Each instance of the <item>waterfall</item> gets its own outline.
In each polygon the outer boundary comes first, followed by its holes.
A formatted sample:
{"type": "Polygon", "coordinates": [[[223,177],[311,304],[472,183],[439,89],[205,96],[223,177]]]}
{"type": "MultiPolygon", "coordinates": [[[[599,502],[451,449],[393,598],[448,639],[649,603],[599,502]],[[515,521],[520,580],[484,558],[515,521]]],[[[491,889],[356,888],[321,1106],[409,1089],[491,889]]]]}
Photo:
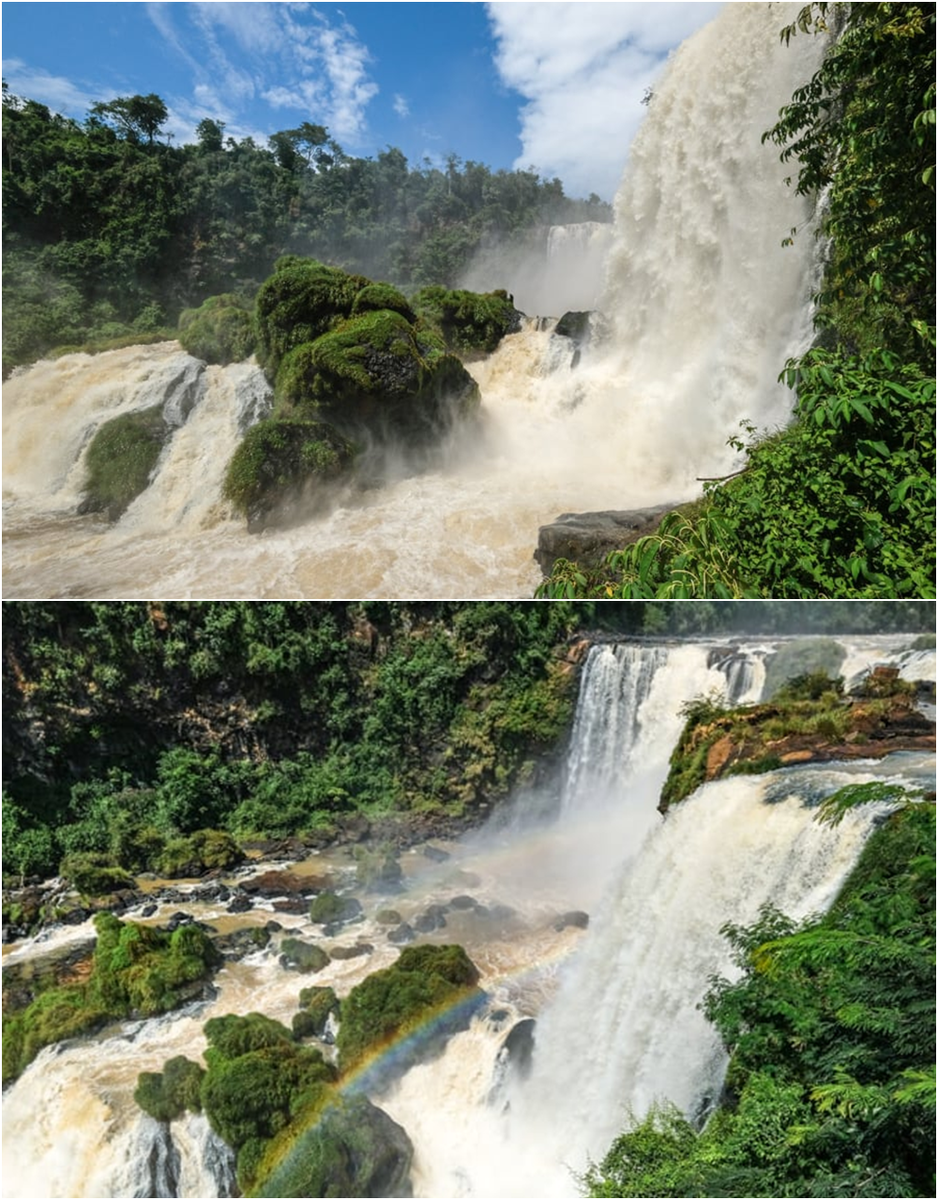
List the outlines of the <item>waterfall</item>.
{"type": "MultiPolygon", "coordinates": [[[[566,771],[564,806],[553,824],[495,830],[450,846],[448,860],[438,863],[415,851],[406,858],[406,888],[393,901],[409,922],[432,904],[471,892],[479,907],[447,909],[447,927],[434,937],[463,944],[479,968],[491,1004],[434,1059],[414,1067],[376,1103],[406,1129],[415,1146],[415,1196],[571,1196],[588,1155],[599,1159],[632,1110],[640,1115],[654,1099],[669,1099],[694,1118],[705,1112],[717,1094],[725,1062],[718,1040],[697,1009],[711,974],[729,972],[728,948],[719,931],[724,922],[751,923],[766,899],[795,918],[826,908],[855,861],[880,807],[856,811],[835,829],[813,821],[815,803],[847,783],[876,779],[926,785],[934,778],[934,756],[903,754],[875,763],[827,764],[713,782],[660,817],[655,808],[687,700],[709,692],[760,691],[764,661],[781,642],[718,639],[696,643],[639,641],[593,645],[584,664],[566,771]],[[527,1035],[515,1065],[503,1053],[512,1030],[536,1018],[531,1060],[527,1035]],[[555,918],[569,909],[589,913],[588,928],[572,928],[555,918]]],[[[178,1053],[199,1061],[205,1047],[203,1022],[213,1016],[258,1011],[290,1025],[305,978],[283,969],[276,944],[218,972],[214,1001],[145,1021],[127,1022],[44,1049],[3,1096],[3,1138],[8,1150],[2,1193],[10,1198],[150,1195],[227,1196],[234,1191],[232,1155],[201,1116],[187,1115],[167,1125],[143,1116],[132,1099],[139,1071],[158,1071],[178,1053]]],[[[326,944],[372,942],[371,957],[335,957],[315,979],[343,996],[365,975],[394,961],[398,952],[377,917],[387,898],[366,899],[364,919],[326,944]]],[[[843,639],[852,673],[880,662],[897,665],[907,678],[935,678],[935,651],[910,651],[911,637],[898,635],[843,639]]],[[[89,932],[64,926],[11,950],[8,962],[38,957],[44,950],[89,932]]],[[[269,909],[234,917],[218,908],[189,906],[205,921],[268,922],[269,909]]],[[[303,914],[276,913],[286,931],[316,941],[324,936],[303,914]]],[[[350,869],[339,850],[332,865],[316,856],[316,871],[350,869]]],[[[176,897],[153,919],[163,921],[180,906],[176,897]]]]}
{"type": "MultiPolygon", "coordinates": [[[[541,577],[532,557],[539,528],[563,512],[634,508],[682,501],[699,493],[698,477],[725,473],[737,464],[727,442],[745,418],[762,427],[787,421],[792,397],[776,380],[786,358],[803,347],[810,325],[809,295],[815,248],[807,202],[786,187],[776,148],[759,140],[793,92],[814,74],[824,39],[799,37],[781,46],[778,30],[798,13],[797,5],[730,5],[677,51],[657,84],[616,200],[614,230],[554,230],[555,263],[611,237],[600,304],[608,327],[576,364],[536,327],[509,336],[488,360],[470,365],[483,387],[483,435],[461,431],[435,466],[353,496],[337,496],[333,512],[318,512],[297,528],[251,536],[220,498],[224,469],[243,426],[229,394],[237,369],[207,368],[205,394],[174,435],[148,489],[115,525],[73,515],[82,484],[84,449],[101,419],[144,405],[137,386],[180,354],[175,343],[60,358],[16,373],[4,386],[4,593],[7,597],[116,596],[169,593],[190,597],[530,597],[541,577]],[[801,231],[790,248],[779,244],[794,225],[801,231]]],[[[573,270],[563,270],[568,291],[557,295],[553,315],[588,305],[573,270]]],[[[524,268],[506,254],[489,286],[513,290],[524,268]]]]}

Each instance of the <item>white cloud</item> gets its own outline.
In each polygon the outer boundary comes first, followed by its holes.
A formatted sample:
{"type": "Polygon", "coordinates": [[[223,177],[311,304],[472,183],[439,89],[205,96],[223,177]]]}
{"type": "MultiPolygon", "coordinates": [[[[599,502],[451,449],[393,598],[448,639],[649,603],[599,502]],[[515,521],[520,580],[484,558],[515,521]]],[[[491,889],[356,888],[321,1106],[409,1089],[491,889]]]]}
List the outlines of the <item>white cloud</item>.
{"type": "Polygon", "coordinates": [[[65,77],[53,75],[40,68],[32,68],[18,59],[3,59],[2,72],[12,94],[25,97],[45,105],[54,112],[65,114],[77,114],[86,112],[95,102],[112,98],[89,92],[65,77]]]}
{"type": "Polygon", "coordinates": [[[544,177],[560,176],[568,196],[595,192],[610,200],[617,188],[632,139],[646,111],[640,101],[659,73],[668,52],[715,15],[722,5],[717,3],[605,3],[588,0],[566,0],[560,3],[488,3],[487,10],[497,44],[495,63],[504,83],[522,95],[526,101],[520,110],[522,151],[514,165],[521,168],[532,166],[544,177]]]}
{"type": "Polygon", "coordinates": [[[258,97],[276,109],[295,109],[306,119],[326,125],[335,137],[356,147],[366,138],[366,108],[379,89],[369,76],[370,53],[341,13],[332,20],[306,3],[232,3],[215,1],[208,3],[148,6],[150,16],[167,43],[191,68],[196,86],[210,90],[220,108],[236,112],[258,97]],[[190,23],[183,35],[178,25],[187,19],[190,23]]]}
{"type": "Polygon", "coordinates": [[[395,94],[393,98],[393,110],[402,119],[410,116],[410,111],[406,98],[399,94],[395,94]]]}

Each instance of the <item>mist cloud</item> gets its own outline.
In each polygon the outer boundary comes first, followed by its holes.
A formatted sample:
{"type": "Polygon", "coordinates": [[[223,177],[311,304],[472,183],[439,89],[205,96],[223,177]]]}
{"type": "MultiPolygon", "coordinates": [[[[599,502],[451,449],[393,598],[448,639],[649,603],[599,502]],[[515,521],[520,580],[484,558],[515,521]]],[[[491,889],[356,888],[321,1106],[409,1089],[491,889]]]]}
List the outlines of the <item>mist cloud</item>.
{"type": "Polygon", "coordinates": [[[630,143],[645,113],[641,101],[659,73],[669,51],[715,15],[721,3],[603,3],[570,1],[563,3],[488,3],[487,8],[497,47],[494,61],[503,82],[526,99],[519,113],[523,150],[513,164],[519,168],[534,167],[542,177],[560,176],[568,196],[586,196],[592,191],[610,200],[617,189],[630,143]]]}

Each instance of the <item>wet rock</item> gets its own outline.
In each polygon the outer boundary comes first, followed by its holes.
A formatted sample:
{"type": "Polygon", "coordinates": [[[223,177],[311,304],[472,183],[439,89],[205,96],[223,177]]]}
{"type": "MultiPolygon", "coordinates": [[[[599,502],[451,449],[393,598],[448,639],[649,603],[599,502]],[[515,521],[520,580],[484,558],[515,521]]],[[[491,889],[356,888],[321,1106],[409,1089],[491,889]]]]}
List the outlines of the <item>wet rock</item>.
{"type": "Polygon", "coordinates": [[[559,916],[553,924],[553,928],[557,931],[561,931],[567,928],[587,929],[589,922],[589,915],[582,911],[572,911],[559,916]]]}
{"type": "Polygon", "coordinates": [[[240,882],[240,886],[243,891],[251,895],[271,898],[295,895],[310,896],[320,893],[330,886],[330,880],[325,876],[300,875],[289,871],[271,870],[240,882]]]}
{"type": "Polygon", "coordinates": [[[271,934],[266,927],[250,927],[233,931],[229,933],[216,935],[213,940],[216,947],[227,961],[236,961],[267,946],[270,942],[271,934]]]}
{"type": "Polygon", "coordinates": [[[254,902],[249,895],[239,894],[232,899],[227,906],[226,911],[233,914],[241,913],[249,911],[254,907],[254,902]]]}
{"type": "Polygon", "coordinates": [[[391,909],[381,909],[375,915],[375,919],[377,923],[387,925],[397,925],[401,923],[403,918],[397,910],[391,909]]]}
{"type": "Polygon", "coordinates": [[[339,946],[331,947],[329,953],[332,959],[345,960],[368,955],[374,953],[374,946],[367,943],[357,943],[351,946],[339,946]]]}
{"type": "Polygon", "coordinates": [[[301,895],[293,898],[282,899],[274,901],[272,906],[275,911],[295,915],[305,915],[308,910],[308,903],[301,895]]]}
{"type": "Polygon", "coordinates": [[[551,524],[540,527],[534,556],[545,576],[549,576],[555,562],[561,557],[577,563],[583,567],[594,567],[600,565],[609,553],[622,548],[655,531],[665,515],[675,509],[675,503],[634,510],[562,514],[551,524]]]}
{"type": "Polygon", "coordinates": [[[448,852],[431,845],[427,845],[422,848],[422,855],[434,862],[438,863],[447,861],[451,856],[448,852]]]}
{"type": "Polygon", "coordinates": [[[463,894],[452,898],[449,902],[449,908],[456,910],[466,910],[478,907],[478,901],[472,896],[463,894]]]}
{"type": "Polygon", "coordinates": [[[334,892],[326,891],[316,897],[310,905],[309,914],[310,920],[314,923],[337,926],[362,917],[362,906],[356,898],[349,896],[339,896],[334,892]]]}
{"type": "Polygon", "coordinates": [[[410,943],[414,941],[416,937],[416,933],[413,927],[409,924],[405,922],[388,933],[388,941],[396,945],[401,945],[410,943]]]}
{"type": "Polygon", "coordinates": [[[440,905],[431,905],[414,920],[414,927],[416,931],[423,933],[432,932],[446,927],[446,909],[440,905]]]}
{"type": "Polygon", "coordinates": [[[319,946],[304,942],[299,938],[287,937],[281,943],[280,964],[286,969],[304,973],[314,973],[324,968],[330,960],[330,955],[319,946]]]}

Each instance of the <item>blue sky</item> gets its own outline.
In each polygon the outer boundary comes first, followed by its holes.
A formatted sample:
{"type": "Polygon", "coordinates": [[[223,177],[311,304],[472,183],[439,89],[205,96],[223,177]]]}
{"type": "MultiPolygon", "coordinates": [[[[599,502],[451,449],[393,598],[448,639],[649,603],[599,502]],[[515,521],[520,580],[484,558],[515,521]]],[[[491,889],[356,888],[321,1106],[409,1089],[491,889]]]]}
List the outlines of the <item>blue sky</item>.
{"type": "Polygon", "coordinates": [[[155,91],[171,111],[167,128],[177,143],[194,140],[194,128],[204,116],[225,122],[225,136],[252,137],[262,146],[271,133],[310,121],[324,125],[349,154],[373,156],[390,144],[400,147],[414,167],[426,157],[437,164],[450,153],[498,168],[533,167],[545,178],[561,177],[567,195],[613,198],[633,135],[645,111],[640,102],[671,49],[717,13],[720,3],[594,3],[589,0],[515,0],[509,3],[223,3],[68,3],[8,0],[2,6],[3,74],[12,91],[81,120],[95,101],[155,91]]]}

